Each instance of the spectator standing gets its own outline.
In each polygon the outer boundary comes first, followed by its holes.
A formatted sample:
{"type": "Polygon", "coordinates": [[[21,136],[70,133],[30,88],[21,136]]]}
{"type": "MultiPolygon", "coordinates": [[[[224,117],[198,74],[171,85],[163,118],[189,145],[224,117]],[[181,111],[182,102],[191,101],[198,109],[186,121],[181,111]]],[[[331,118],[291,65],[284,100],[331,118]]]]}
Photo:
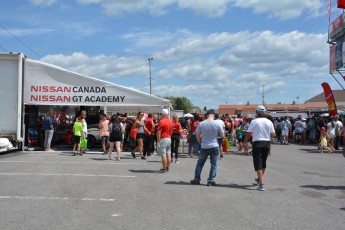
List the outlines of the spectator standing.
{"type": "Polygon", "coordinates": [[[169,113],[167,109],[163,109],[162,112],[162,118],[159,122],[157,129],[157,155],[162,157],[161,158],[162,162],[162,167],[159,172],[164,173],[168,172],[170,168],[171,158],[170,153],[171,155],[171,137],[173,130],[173,126],[172,122],[168,117],[169,113]]]}
{"type": "Polygon", "coordinates": [[[109,145],[109,123],[110,123],[108,119],[107,118],[106,114],[102,113],[104,114],[101,114],[101,120],[99,124],[99,128],[101,140],[102,148],[102,155],[108,154],[107,153],[107,149],[109,145]]]}
{"type": "Polygon", "coordinates": [[[122,135],[124,131],[124,129],[123,124],[122,124],[118,115],[113,115],[112,118],[111,122],[109,126],[109,130],[110,134],[109,141],[110,142],[109,147],[108,156],[108,160],[111,160],[111,156],[115,145],[116,148],[117,154],[117,160],[120,161],[121,149],[122,135]]]}
{"type": "Polygon", "coordinates": [[[249,155],[248,148],[248,143],[246,143],[244,142],[249,126],[248,118],[246,116],[243,120],[242,137],[242,141],[241,141],[243,144],[243,151],[244,149],[243,153],[246,155],[249,155]]]}
{"type": "Polygon", "coordinates": [[[199,155],[199,149],[200,147],[198,142],[196,138],[196,133],[195,133],[198,126],[200,124],[199,119],[197,115],[195,115],[191,120],[189,127],[190,127],[189,134],[189,140],[188,151],[188,156],[191,157],[194,155],[197,156],[199,155]]]}
{"type": "Polygon", "coordinates": [[[268,155],[270,151],[271,144],[271,140],[275,135],[274,126],[272,122],[266,118],[266,109],[263,105],[259,105],[256,110],[257,118],[251,122],[249,128],[248,128],[246,137],[244,141],[246,143],[251,135],[248,134],[253,133],[253,158],[254,168],[257,174],[258,178],[255,178],[256,183],[260,186],[256,189],[260,191],[265,191],[264,185],[263,180],[264,182],[264,176],[266,168],[266,163],[268,155]]]}
{"type": "Polygon", "coordinates": [[[336,127],[335,122],[333,117],[332,116],[329,120],[329,122],[327,124],[328,141],[328,145],[330,148],[332,153],[333,152],[335,151],[334,146],[334,140],[336,136],[336,127]]]}
{"type": "Polygon", "coordinates": [[[285,118],[283,122],[282,123],[282,139],[283,143],[281,144],[288,144],[289,137],[289,133],[292,128],[291,123],[286,115],[285,118]]]}
{"type": "Polygon", "coordinates": [[[220,118],[218,113],[215,113],[215,120],[222,128],[224,134],[223,137],[218,136],[218,142],[220,155],[220,159],[223,159],[223,141],[225,134],[225,124],[220,118]]]}
{"type": "Polygon", "coordinates": [[[73,150],[73,154],[74,156],[79,155],[81,156],[82,154],[80,147],[80,142],[81,138],[84,138],[83,134],[83,130],[82,119],[79,117],[77,121],[74,123],[73,127],[74,141],[73,150]],[[77,148],[77,153],[76,151],[77,148]]]}
{"type": "MultiPolygon", "coordinates": [[[[83,137],[86,138],[87,138],[87,129],[88,131],[86,119],[87,114],[85,110],[82,110],[81,113],[81,121],[83,129],[82,132],[83,130],[83,137]]],[[[85,153],[86,149],[84,149],[80,150],[84,153],[85,153]]]]}
{"type": "Polygon", "coordinates": [[[153,119],[153,115],[154,114],[150,113],[148,114],[148,118],[144,120],[145,130],[145,139],[143,155],[144,157],[149,156],[151,156],[152,151],[151,150],[152,144],[154,140],[155,129],[155,125],[153,119]]]}
{"type": "Polygon", "coordinates": [[[320,148],[320,139],[321,129],[323,126],[326,130],[326,124],[323,118],[323,117],[320,116],[318,121],[317,124],[317,138],[318,148],[320,148]]]}
{"type": "Polygon", "coordinates": [[[201,145],[201,150],[199,158],[197,162],[195,170],[194,179],[189,183],[196,185],[200,185],[201,177],[201,173],[204,165],[209,155],[210,156],[211,166],[208,179],[207,186],[215,186],[216,184],[215,180],[216,176],[219,151],[218,137],[224,138],[224,133],[223,129],[218,122],[214,121],[215,113],[213,108],[206,113],[206,120],[200,123],[200,124],[197,128],[196,133],[196,137],[198,141],[201,145]],[[202,138],[200,137],[202,134],[202,138]]]}
{"type": "Polygon", "coordinates": [[[175,152],[175,163],[179,163],[178,154],[179,156],[178,150],[181,137],[182,127],[179,121],[178,115],[174,113],[173,117],[172,126],[173,130],[171,140],[171,162],[173,162],[173,155],[175,152]]]}
{"type": "Polygon", "coordinates": [[[132,153],[132,156],[138,150],[140,154],[140,156],[142,160],[146,160],[146,157],[143,155],[144,141],[146,129],[143,121],[144,117],[144,113],[140,112],[139,112],[133,125],[134,127],[138,129],[137,132],[136,139],[138,144],[132,153]]]}
{"type": "Polygon", "coordinates": [[[53,112],[49,110],[46,117],[45,118],[43,122],[44,129],[45,135],[44,145],[45,151],[53,151],[51,148],[51,143],[54,133],[53,118],[53,112]]]}
{"type": "Polygon", "coordinates": [[[334,146],[335,150],[339,150],[340,145],[342,136],[343,123],[339,120],[339,116],[337,114],[334,119],[334,122],[336,126],[336,131],[335,144],[334,146]]]}
{"type": "Polygon", "coordinates": [[[307,127],[306,120],[305,118],[302,118],[302,133],[301,137],[302,141],[302,144],[305,144],[306,138],[307,127]]]}
{"type": "Polygon", "coordinates": [[[325,128],[326,127],[322,127],[321,129],[320,138],[320,153],[322,154],[324,149],[327,149],[329,152],[330,154],[332,151],[332,149],[328,147],[328,142],[329,136],[325,128]]]}
{"type": "Polygon", "coordinates": [[[298,143],[300,143],[302,139],[303,125],[301,116],[299,116],[298,115],[297,120],[294,125],[295,127],[295,141],[298,143]]]}

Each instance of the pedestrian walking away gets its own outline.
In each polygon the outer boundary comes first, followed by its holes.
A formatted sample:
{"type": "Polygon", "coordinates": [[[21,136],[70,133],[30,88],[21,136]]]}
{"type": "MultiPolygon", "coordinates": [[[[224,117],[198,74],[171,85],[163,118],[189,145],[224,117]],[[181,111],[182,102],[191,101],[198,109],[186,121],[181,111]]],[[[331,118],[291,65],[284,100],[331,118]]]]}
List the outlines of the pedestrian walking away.
{"type": "Polygon", "coordinates": [[[115,146],[117,153],[117,160],[120,161],[121,150],[122,134],[124,131],[123,126],[118,115],[114,115],[113,114],[111,123],[109,126],[109,130],[110,134],[109,143],[110,141],[108,155],[108,160],[111,160],[112,150],[113,152],[114,146],[115,146]]]}
{"type": "Polygon", "coordinates": [[[173,126],[172,121],[168,118],[169,112],[167,109],[163,109],[162,112],[162,118],[159,122],[157,129],[157,155],[162,157],[161,158],[162,162],[162,167],[159,171],[160,173],[164,173],[168,172],[170,168],[171,158],[170,153],[171,155],[171,138],[173,130],[173,126]]]}
{"type": "Polygon", "coordinates": [[[109,122],[110,124],[109,119],[108,121],[105,113],[101,114],[101,120],[99,124],[99,128],[101,140],[102,148],[102,155],[105,155],[107,153],[107,149],[109,145],[109,122]]]}
{"type": "Polygon", "coordinates": [[[215,114],[214,110],[212,109],[206,113],[206,120],[202,121],[199,125],[196,130],[196,136],[197,140],[201,145],[201,149],[199,157],[196,166],[194,175],[194,179],[189,182],[195,185],[200,185],[201,177],[201,173],[204,165],[209,155],[210,156],[211,166],[208,179],[207,186],[215,186],[216,184],[215,180],[216,176],[217,169],[217,165],[219,150],[218,138],[224,138],[224,129],[219,123],[214,120],[215,114]]]}
{"type": "Polygon", "coordinates": [[[148,118],[144,120],[145,130],[145,138],[143,154],[144,157],[149,156],[151,156],[152,150],[151,151],[152,144],[154,140],[154,135],[155,133],[154,128],[155,130],[155,125],[153,119],[153,115],[154,114],[150,113],[148,114],[148,118]]]}
{"type": "Polygon", "coordinates": [[[267,110],[263,105],[259,105],[256,110],[257,118],[250,123],[244,142],[247,143],[250,137],[250,134],[252,134],[253,142],[253,154],[252,152],[253,158],[254,168],[257,174],[257,178],[254,179],[258,185],[257,190],[261,191],[265,191],[264,184],[264,176],[266,168],[266,163],[268,155],[270,151],[271,143],[271,138],[275,137],[275,132],[273,123],[269,120],[266,117],[267,110]]]}
{"type": "Polygon", "coordinates": [[[178,121],[179,119],[177,114],[174,114],[172,123],[173,125],[173,131],[171,139],[171,162],[173,162],[173,155],[175,152],[175,163],[179,163],[179,159],[178,158],[179,154],[178,152],[180,140],[181,139],[182,127],[179,121],[178,121]]]}

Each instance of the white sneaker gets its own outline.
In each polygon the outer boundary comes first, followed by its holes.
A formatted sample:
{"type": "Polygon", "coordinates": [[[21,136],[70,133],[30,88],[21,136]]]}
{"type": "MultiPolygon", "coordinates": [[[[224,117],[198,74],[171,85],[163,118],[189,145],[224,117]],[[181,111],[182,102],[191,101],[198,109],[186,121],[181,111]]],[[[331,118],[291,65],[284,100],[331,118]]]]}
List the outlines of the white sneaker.
{"type": "Polygon", "coordinates": [[[175,163],[179,163],[179,160],[177,159],[176,158],[175,163]]]}
{"type": "Polygon", "coordinates": [[[265,191],[265,189],[263,185],[264,184],[260,184],[257,189],[257,190],[261,191],[265,191]]]}

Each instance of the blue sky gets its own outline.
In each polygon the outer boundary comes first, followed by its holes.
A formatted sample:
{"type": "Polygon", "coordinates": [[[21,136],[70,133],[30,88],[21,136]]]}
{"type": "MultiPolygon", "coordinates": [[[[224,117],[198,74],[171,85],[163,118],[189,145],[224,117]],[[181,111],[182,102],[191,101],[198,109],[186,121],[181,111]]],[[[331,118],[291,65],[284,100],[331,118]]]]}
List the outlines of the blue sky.
{"type": "MultiPolygon", "coordinates": [[[[332,89],[342,89],[329,73],[329,48],[327,43],[327,31],[328,27],[327,8],[328,1],[324,0],[211,0],[60,0],[13,0],[2,2],[0,10],[0,24],[17,37],[19,41],[0,26],[0,52],[21,52],[33,59],[45,61],[79,73],[109,81],[145,92],[149,92],[149,71],[148,58],[153,56],[152,67],[152,94],[159,96],[186,96],[198,107],[218,108],[219,104],[261,103],[263,84],[265,91],[265,103],[290,103],[294,100],[300,103],[322,92],[321,83],[328,82],[332,89]]],[[[334,6],[337,2],[333,0],[332,21],[343,12],[334,6]]],[[[344,85],[342,78],[337,76],[339,81],[344,85]]]]}

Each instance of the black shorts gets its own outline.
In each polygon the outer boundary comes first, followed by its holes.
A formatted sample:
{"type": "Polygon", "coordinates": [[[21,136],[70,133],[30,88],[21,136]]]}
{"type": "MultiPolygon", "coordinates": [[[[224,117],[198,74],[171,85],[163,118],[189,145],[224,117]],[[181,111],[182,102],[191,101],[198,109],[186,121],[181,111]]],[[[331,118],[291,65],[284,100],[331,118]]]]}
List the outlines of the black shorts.
{"type": "Polygon", "coordinates": [[[256,141],[254,142],[253,143],[253,159],[254,167],[255,171],[261,170],[266,168],[266,163],[268,155],[270,151],[270,141],[256,141]]]}
{"type": "Polygon", "coordinates": [[[145,138],[145,134],[143,133],[137,133],[136,138],[137,139],[144,139],[145,138]]]}
{"type": "Polygon", "coordinates": [[[80,141],[81,137],[80,136],[76,136],[74,135],[73,139],[75,144],[80,144],[80,141]]]}

